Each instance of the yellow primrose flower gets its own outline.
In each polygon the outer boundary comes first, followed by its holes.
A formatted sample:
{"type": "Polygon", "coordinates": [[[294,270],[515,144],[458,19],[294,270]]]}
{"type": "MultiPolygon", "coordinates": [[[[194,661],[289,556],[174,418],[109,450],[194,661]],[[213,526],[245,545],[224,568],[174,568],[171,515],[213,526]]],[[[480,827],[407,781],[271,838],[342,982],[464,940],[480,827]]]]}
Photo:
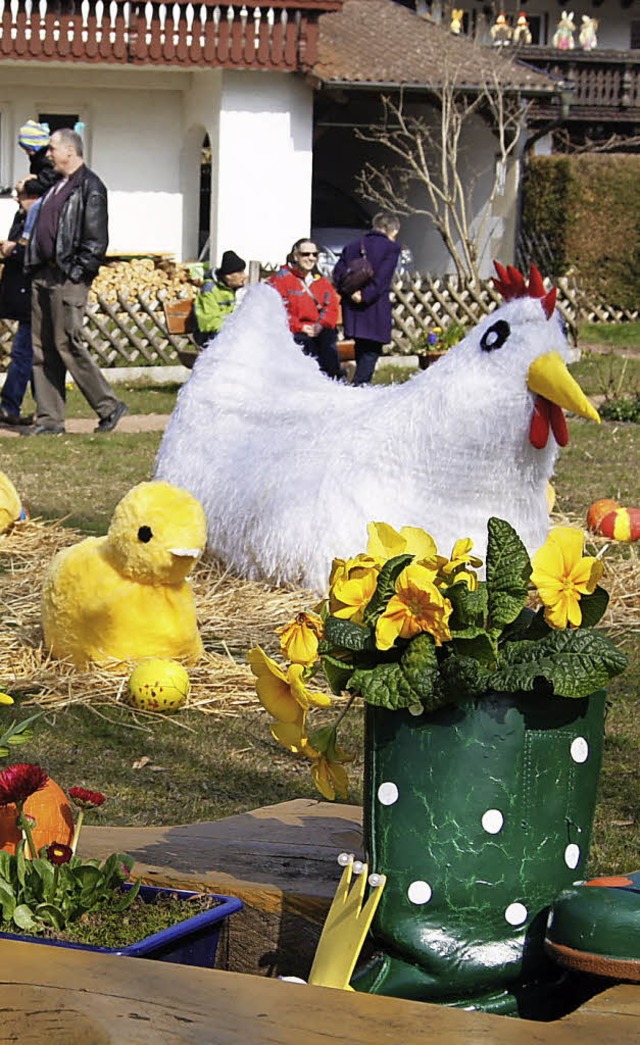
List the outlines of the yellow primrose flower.
{"type": "Polygon", "coordinates": [[[337,762],[331,760],[325,755],[321,755],[313,764],[311,770],[312,778],[317,789],[326,800],[333,801],[337,798],[348,799],[349,778],[344,766],[337,762]]]}
{"type": "Polygon", "coordinates": [[[590,594],[594,591],[603,573],[603,564],[594,557],[583,557],[584,537],[580,531],[571,527],[557,527],[551,531],[545,543],[532,558],[533,570],[531,578],[545,607],[544,616],[548,624],[555,628],[576,627],[581,624],[582,614],[579,603],[581,595],[590,594]]]}
{"type": "Polygon", "coordinates": [[[348,798],[348,775],[342,763],[352,761],[354,756],[347,753],[338,745],[335,726],[327,726],[316,731],[308,744],[304,753],[314,761],[311,770],[312,778],[317,789],[327,800],[334,801],[336,797],[343,798],[348,798]]]}
{"type": "Polygon", "coordinates": [[[331,614],[346,619],[351,619],[357,623],[361,622],[367,605],[376,589],[379,572],[382,564],[380,559],[363,553],[354,558],[346,560],[334,559],[329,584],[329,609],[331,614]]]}
{"type": "Polygon", "coordinates": [[[306,712],[300,709],[300,720],[295,723],[276,722],[272,724],[271,729],[272,736],[284,747],[288,750],[297,755],[302,755],[307,753],[308,745],[308,737],[306,731],[306,712]]]}
{"type": "Polygon", "coordinates": [[[5,705],[11,705],[14,703],[13,698],[4,692],[0,692],[0,704],[5,705]]]}
{"type": "Polygon", "coordinates": [[[249,651],[248,659],[252,672],[257,678],[256,689],[259,700],[267,711],[280,722],[294,724],[301,724],[300,712],[308,710],[310,706],[325,707],[331,706],[331,698],[321,693],[313,693],[306,689],[303,679],[304,669],[300,664],[293,664],[289,666],[286,673],[258,646],[249,651]]]}
{"type": "Polygon", "coordinates": [[[433,636],[437,646],[452,638],[447,624],[452,611],[452,606],[448,599],[444,598],[434,583],[434,572],[419,564],[413,563],[400,573],[396,581],[396,594],[390,599],[384,612],[378,620],[376,627],[376,644],[379,649],[386,650],[391,648],[398,637],[409,639],[422,632],[427,632],[433,636]]]}
{"type": "Polygon", "coordinates": [[[318,616],[305,612],[301,612],[283,628],[276,633],[280,635],[280,644],[282,653],[291,662],[308,666],[314,663],[318,657],[318,649],[319,641],[324,637],[324,628],[322,620],[318,616]]]}
{"type": "Polygon", "coordinates": [[[364,612],[376,589],[378,577],[377,571],[372,571],[368,575],[339,583],[334,586],[331,593],[332,613],[337,617],[351,620],[356,623],[362,623],[364,612]]]}
{"type": "Polygon", "coordinates": [[[417,560],[429,559],[437,555],[437,548],[433,537],[420,528],[404,526],[399,532],[388,524],[380,522],[373,522],[368,525],[369,540],[367,550],[369,554],[387,560],[402,554],[413,554],[417,560]]]}
{"type": "Polygon", "coordinates": [[[478,584],[477,575],[465,568],[468,564],[475,570],[483,565],[483,560],[471,554],[474,542],[469,538],[464,538],[456,541],[451,554],[451,558],[442,565],[440,569],[443,579],[450,584],[456,581],[464,581],[471,591],[476,591],[478,584]]]}

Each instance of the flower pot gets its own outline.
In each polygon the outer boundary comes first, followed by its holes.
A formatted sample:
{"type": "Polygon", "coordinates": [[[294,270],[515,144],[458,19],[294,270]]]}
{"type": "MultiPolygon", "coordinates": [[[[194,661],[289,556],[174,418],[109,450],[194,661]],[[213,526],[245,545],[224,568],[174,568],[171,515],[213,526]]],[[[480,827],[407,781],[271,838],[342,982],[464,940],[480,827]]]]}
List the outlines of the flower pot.
{"type": "MultiPolygon", "coordinates": [[[[238,899],[211,893],[220,902],[216,907],[193,916],[137,942],[120,948],[91,945],[16,934],[0,933],[0,938],[109,954],[148,958],[156,960],[207,968],[213,968],[221,928],[228,916],[242,908],[242,902],[238,899]]],[[[139,895],[146,903],[153,903],[159,894],[168,892],[185,900],[200,894],[190,891],[149,886],[141,886],[139,895]]],[[[124,885],[124,890],[130,889],[131,885],[124,885]]]]}
{"type": "Polygon", "coordinates": [[[436,350],[418,354],[418,362],[420,370],[425,370],[434,363],[447,354],[447,350],[436,350]]]}
{"type": "Polygon", "coordinates": [[[520,1014],[551,1001],[553,984],[563,974],[544,956],[543,941],[548,907],[557,895],[577,879],[584,878],[602,751],[604,693],[580,700],[492,693],[480,700],[413,717],[409,712],[367,707],[367,732],[365,744],[365,839],[370,868],[388,877],[372,930],[379,953],[354,983],[356,990],[520,1014]]]}

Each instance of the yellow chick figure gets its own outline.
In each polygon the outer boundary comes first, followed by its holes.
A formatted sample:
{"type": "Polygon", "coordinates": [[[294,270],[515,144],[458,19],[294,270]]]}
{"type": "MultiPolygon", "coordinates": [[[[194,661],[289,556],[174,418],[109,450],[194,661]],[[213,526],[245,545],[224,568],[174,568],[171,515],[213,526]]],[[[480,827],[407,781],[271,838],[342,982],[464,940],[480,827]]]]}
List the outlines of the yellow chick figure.
{"type": "Polygon", "coordinates": [[[22,512],[22,507],[20,498],[13,484],[9,478],[4,472],[0,472],[0,534],[4,534],[20,517],[22,512]]]}
{"type": "Polygon", "coordinates": [[[128,492],[115,509],[106,537],[90,537],[55,555],[43,580],[42,617],[45,644],[55,658],[69,658],[79,668],[93,663],[105,665],[151,657],[164,657],[194,662],[204,650],[198,630],[193,595],[187,578],[206,545],[206,518],[201,504],[188,492],[165,482],[143,482],[128,492]]]}

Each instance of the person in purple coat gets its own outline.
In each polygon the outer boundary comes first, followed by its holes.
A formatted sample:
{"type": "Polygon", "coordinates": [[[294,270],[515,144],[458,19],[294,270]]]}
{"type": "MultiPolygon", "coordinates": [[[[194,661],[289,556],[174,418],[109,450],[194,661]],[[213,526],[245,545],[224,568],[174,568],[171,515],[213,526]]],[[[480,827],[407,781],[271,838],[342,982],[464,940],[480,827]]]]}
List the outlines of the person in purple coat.
{"type": "Polygon", "coordinates": [[[339,289],[349,264],[360,255],[363,244],[374,274],[370,281],[359,290],[341,297],[344,332],[346,338],[353,338],[355,342],[356,367],[353,383],[359,385],[370,383],[383,346],[391,341],[392,317],[390,294],[391,285],[401,249],[396,240],[401,226],[397,215],[383,210],[373,218],[372,229],[361,238],[345,246],[333,272],[334,285],[339,289]]]}

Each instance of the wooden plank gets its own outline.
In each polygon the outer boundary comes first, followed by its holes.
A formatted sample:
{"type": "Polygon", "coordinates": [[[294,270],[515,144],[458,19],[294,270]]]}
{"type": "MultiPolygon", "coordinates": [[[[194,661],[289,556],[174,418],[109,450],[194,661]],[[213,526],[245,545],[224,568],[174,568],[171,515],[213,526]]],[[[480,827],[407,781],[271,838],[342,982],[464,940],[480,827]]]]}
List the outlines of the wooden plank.
{"type": "Polygon", "coordinates": [[[538,1024],[412,1002],[248,977],[239,974],[199,969],[139,959],[117,957],[58,949],[53,962],[51,949],[40,945],[0,941],[0,1007],[4,1010],[0,1041],[100,1044],[108,1042],[150,1044],[178,1042],[229,1045],[264,1043],[271,1045],[321,1045],[362,1041],[411,1045],[457,1045],[466,1040],[478,1045],[607,1045],[635,1045],[640,1034],[640,1018],[627,1001],[625,1011],[618,1011],[617,988],[607,993],[596,1017],[581,1013],[554,1024],[538,1024]]]}

